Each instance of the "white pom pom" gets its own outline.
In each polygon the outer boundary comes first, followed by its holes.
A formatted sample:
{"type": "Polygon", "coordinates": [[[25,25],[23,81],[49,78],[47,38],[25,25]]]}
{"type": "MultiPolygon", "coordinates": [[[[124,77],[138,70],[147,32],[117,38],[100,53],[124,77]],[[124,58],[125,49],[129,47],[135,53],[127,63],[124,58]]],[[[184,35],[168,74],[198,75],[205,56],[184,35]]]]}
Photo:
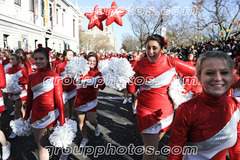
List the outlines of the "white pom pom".
{"type": "Polygon", "coordinates": [[[50,135],[49,140],[50,144],[51,144],[56,147],[66,148],[71,145],[72,142],[76,136],[77,129],[77,123],[72,120],[67,120],[65,124],[62,126],[61,127],[59,121],[57,122],[57,126],[52,130],[54,130],[52,134],[50,135]]]}
{"type": "Polygon", "coordinates": [[[10,122],[10,127],[11,127],[13,132],[18,136],[28,136],[32,133],[31,130],[32,128],[30,124],[30,118],[27,120],[23,120],[22,118],[18,118],[20,119],[12,120],[10,122]]]}
{"type": "Polygon", "coordinates": [[[85,59],[81,57],[74,57],[69,60],[71,61],[68,61],[66,66],[65,69],[67,76],[75,79],[79,79],[81,76],[82,75],[84,76],[85,75],[89,72],[90,68],[88,64],[88,61],[85,59]]]}
{"type": "Polygon", "coordinates": [[[77,131],[77,122],[71,119],[67,119],[66,122],[66,123],[70,125],[74,133],[78,132],[77,131]]]}
{"type": "Polygon", "coordinates": [[[185,91],[183,86],[180,81],[180,79],[174,79],[171,83],[169,87],[169,91],[168,93],[171,98],[173,101],[174,105],[174,109],[177,109],[178,107],[178,106],[192,98],[193,93],[191,91],[185,94],[184,95],[184,91],[185,91]]]}
{"type": "Polygon", "coordinates": [[[22,77],[22,74],[20,70],[19,72],[18,72],[14,74],[6,74],[6,86],[2,91],[5,93],[10,93],[15,94],[20,93],[22,89],[20,85],[18,83],[20,77],[22,77]]]}
{"type": "Polygon", "coordinates": [[[101,73],[105,73],[108,69],[109,64],[109,60],[108,59],[100,61],[99,66],[98,65],[99,70],[101,73]]]}
{"type": "Polygon", "coordinates": [[[110,61],[105,60],[100,62],[99,67],[99,69],[103,76],[104,81],[106,85],[113,89],[120,90],[120,91],[125,88],[126,88],[126,84],[130,82],[130,76],[131,78],[134,74],[133,68],[132,67],[128,60],[124,58],[118,58],[114,57],[110,59],[110,61]]]}

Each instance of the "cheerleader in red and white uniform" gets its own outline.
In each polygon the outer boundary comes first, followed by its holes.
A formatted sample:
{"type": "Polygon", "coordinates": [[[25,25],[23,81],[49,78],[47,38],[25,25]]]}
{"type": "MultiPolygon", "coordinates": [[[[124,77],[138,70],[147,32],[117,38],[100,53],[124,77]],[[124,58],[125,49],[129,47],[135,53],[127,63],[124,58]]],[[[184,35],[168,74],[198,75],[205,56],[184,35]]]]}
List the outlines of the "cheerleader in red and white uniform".
{"type": "Polygon", "coordinates": [[[31,65],[28,59],[27,58],[27,57],[23,49],[18,49],[15,51],[15,55],[16,54],[21,57],[21,62],[23,66],[24,66],[26,70],[28,75],[32,73],[31,65]]]}
{"type": "Polygon", "coordinates": [[[39,69],[34,73],[29,76],[28,87],[27,92],[28,94],[26,102],[26,114],[24,118],[26,121],[30,116],[31,120],[30,124],[31,123],[33,130],[34,137],[38,147],[38,151],[40,160],[45,160],[49,159],[48,150],[44,148],[44,145],[48,145],[48,138],[43,135],[49,134],[48,130],[52,130],[52,128],[56,123],[57,117],[60,122],[60,126],[61,125],[65,124],[64,107],[62,95],[62,85],[61,80],[59,75],[50,70],[50,66],[48,53],[44,48],[40,48],[34,51],[34,60],[36,65],[39,69]],[[31,116],[30,114],[31,111],[31,116]]]}
{"type": "Polygon", "coordinates": [[[63,62],[63,55],[61,53],[57,53],[56,56],[56,60],[52,62],[52,70],[55,71],[56,69],[56,67],[58,64],[63,62]]]}
{"type": "MultiPolygon", "coordinates": [[[[158,143],[165,133],[167,131],[170,129],[173,118],[174,112],[173,105],[168,95],[168,88],[172,81],[176,76],[177,73],[180,77],[187,76],[191,76],[195,74],[195,68],[184,63],[183,61],[166,56],[162,54],[164,47],[167,43],[164,38],[159,35],[155,34],[147,38],[146,45],[146,51],[147,57],[143,58],[137,62],[134,68],[135,74],[131,84],[129,84],[128,87],[129,92],[133,94],[139,89],[138,95],[137,112],[137,117],[138,129],[141,133],[145,147],[152,146],[154,150],[158,150],[158,143]]],[[[144,153],[143,160],[156,159],[156,157],[154,154],[150,155],[144,153]]]]}
{"type": "Polygon", "coordinates": [[[233,160],[240,160],[240,126],[239,121],[240,117],[239,104],[236,99],[227,95],[227,93],[231,86],[233,77],[233,69],[234,65],[232,60],[228,55],[223,52],[215,51],[210,51],[201,55],[197,62],[197,76],[202,85],[203,91],[201,94],[181,105],[178,109],[175,116],[169,141],[170,151],[168,158],[168,160],[180,160],[184,159],[193,160],[199,159],[208,160],[225,160],[227,151],[229,148],[230,158],[233,160]],[[183,146],[191,147],[191,153],[187,153],[183,146]],[[180,149],[176,152],[174,152],[174,147],[180,149]]]}
{"type": "MultiPolygon", "coordinates": [[[[0,63],[0,80],[1,78],[0,84],[0,88],[5,88],[6,86],[6,84],[5,73],[2,65],[0,63]]],[[[5,110],[3,96],[1,90],[0,91],[0,116],[4,110],[5,110]]]]}
{"type": "Polygon", "coordinates": [[[103,81],[102,77],[101,72],[99,72],[97,67],[98,65],[98,61],[97,54],[92,52],[90,52],[87,57],[88,63],[90,67],[90,70],[87,75],[83,76],[81,79],[81,84],[77,84],[77,91],[76,95],[74,108],[77,112],[80,122],[79,120],[79,125],[80,129],[83,139],[80,145],[82,147],[83,147],[88,143],[87,132],[87,127],[85,121],[85,117],[86,115],[88,121],[95,127],[95,135],[98,136],[100,135],[100,131],[97,119],[96,118],[96,111],[98,102],[97,97],[97,95],[99,88],[102,90],[105,88],[105,84],[103,81]]]}
{"type": "Polygon", "coordinates": [[[73,79],[67,76],[65,69],[66,66],[68,62],[74,55],[73,51],[69,49],[65,50],[64,49],[63,56],[63,62],[58,64],[55,72],[59,74],[62,80],[63,88],[63,92],[65,92],[64,96],[67,96],[63,98],[68,100],[64,103],[65,108],[65,115],[67,118],[71,118],[72,116],[73,109],[75,96],[76,94],[76,86],[73,79]]]}
{"type": "Polygon", "coordinates": [[[11,90],[10,93],[10,99],[14,101],[15,102],[14,115],[14,119],[17,119],[21,117],[24,117],[25,113],[24,109],[23,108],[23,104],[25,103],[27,95],[26,86],[28,78],[27,72],[25,68],[24,67],[20,67],[21,60],[19,56],[15,54],[12,54],[10,57],[10,63],[12,66],[7,70],[7,74],[9,74],[9,76],[18,77],[18,84],[21,88],[21,89],[20,93],[11,93],[11,90]]]}
{"type": "Polygon", "coordinates": [[[4,53],[5,58],[2,63],[3,66],[6,74],[7,71],[8,69],[9,68],[11,67],[10,60],[9,62],[11,54],[10,50],[4,50],[3,55],[4,53]]]}
{"type": "MultiPolygon", "coordinates": [[[[10,63],[12,66],[7,70],[7,74],[9,75],[5,75],[10,77],[8,78],[14,78],[17,83],[18,80],[19,90],[20,91],[13,91],[9,90],[9,96],[11,100],[13,100],[15,105],[14,110],[14,119],[19,119],[20,117],[24,117],[25,113],[25,111],[23,107],[24,102],[25,103],[27,95],[26,85],[27,83],[28,77],[26,69],[24,67],[20,67],[21,60],[19,56],[15,54],[12,54],[10,57],[10,63]],[[19,93],[16,93],[17,92],[19,93]]],[[[12,132],[9,138],[15,138],[16,136],[16,134],[12,132]]],[[[14,86],[10,87],[12,88],[14,86]]],[[[12,85],[14,84],[10,84],[12,85]]],[[[16,87],[17,89],[17,86],[16,87]]]]}
{"type": "MultiPolygon", "coordinates": [[[[2,159],[4,160],[8,159],[8,158],[10,155],[10,148],[11,144],[7,141],[5,136],[3,132],[1,130],[1,122],[0,125],[0,142],[2,146],[2,159]]],[[[6,82],[4,69],[2,65],[0,63],[0,80],[1,78],[0,84],[0,88],[5,88],[6,86],[6,82]]],[[[0,118],[1,116],[1,115],[5,108],[4,109],[4,104],[1,90],[0,93],[0,118]]]]}
{"type": "Polygon", "coordinates": [[[34,52],[33,54],[33,52],[29,52],[27,57],[30,63],[32,72],[33,72],[37,71],[37,67],[34,62],[33,57],[34,52]]]}

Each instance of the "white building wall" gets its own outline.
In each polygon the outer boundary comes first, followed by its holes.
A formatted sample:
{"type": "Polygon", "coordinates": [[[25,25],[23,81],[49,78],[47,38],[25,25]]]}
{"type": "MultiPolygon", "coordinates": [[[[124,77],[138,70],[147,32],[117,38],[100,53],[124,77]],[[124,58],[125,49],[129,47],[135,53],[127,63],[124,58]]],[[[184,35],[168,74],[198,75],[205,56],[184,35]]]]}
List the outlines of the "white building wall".
{"type": "MultiPolygon", "coordinates": [[[[36,16],[34,20],[34,12],[29,11],[29,0],[21,0],[21,6],[14,4],[14,0],[0,0],[0,48],[4,48],[4,40],[3,35],[8,35],[7,40],[9,48],[14,49],[18,48],[20,42],[22,44],[24,43],[20,40],[25,36],[28,41],[28,50],[32,50],[36,49],[37,44],[41,44],[46,48],[46,38],[48,38],[47,45],[49,47],[56,50],[58,52],[63,52],[65,45],[66,47],[70,46],[73,51],[78,52],[79,48],[79,23],[80,11],[74,6],[65,0],[56,0],[56,9],[58,9],[58,24],[55,23],[53,26],[50,20],[50,13],[49,16],[49,23],[44,25],[44,18],[41,14],[41,0],[36,0],[38,5],[36,16]],[[73,19],[75,19],[75,37],[73,37],[73,19]],[[64,27],[62,24],[62,13],[64,13],[64,27]]],[[[49,0],[49,4],[53,6],[52,2],[53,1],[49,0]]],[[[57,17],[55,15],[55,20],[57,17]]]]}

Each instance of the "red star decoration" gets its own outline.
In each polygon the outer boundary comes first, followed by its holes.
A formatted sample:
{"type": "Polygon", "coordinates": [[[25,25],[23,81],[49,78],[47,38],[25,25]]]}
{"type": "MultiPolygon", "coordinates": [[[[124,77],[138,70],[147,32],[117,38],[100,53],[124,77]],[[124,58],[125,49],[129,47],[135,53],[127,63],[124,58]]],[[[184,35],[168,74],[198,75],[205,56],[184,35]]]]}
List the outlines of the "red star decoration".
{"type": "Polygon", "coordinates": [[[90,20],[88,25],[88,29],[90,29],[94,27],[95,26],[96,26],[101,30],[103,31],[103,26],[102,21],[104,21],[105,20],[107,16],[105,14],[101,13],[99,8],[97,4],[94,9],[93,13],[84,13],[85,16],[90,20]]]}
{"type": "Polygon", "coordinates": [[[122,26],[122,19],[121,17],[125,15],[127,12],[127,10],[123,9],[119,9],[115,1],[113,1],[112,5],[111,3],[111,8],[103,8],[102,11],[107,17],[106,24],[107,26],[113,23],[114,22],[115,22],[119,25],[122,26]]]}

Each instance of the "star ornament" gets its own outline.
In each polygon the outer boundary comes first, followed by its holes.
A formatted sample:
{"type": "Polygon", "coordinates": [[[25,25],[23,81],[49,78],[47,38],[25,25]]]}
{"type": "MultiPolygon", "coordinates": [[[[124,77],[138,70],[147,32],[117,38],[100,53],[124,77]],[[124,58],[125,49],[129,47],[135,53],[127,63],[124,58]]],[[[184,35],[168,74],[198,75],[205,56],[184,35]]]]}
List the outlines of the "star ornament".
{"type": "Polygon", "coordinates": [[[88,25],[88,29],[90,29],[94,27],[95,26],[96,26],[101,30],[103,31],[103,26],[102,21],[104,21],[105,20],[107,16],[105,14],[101,13],[99,8],[97,4],[94,9],[93,13],[84,13],[85,16],[90,20],[88,25]]]}
{"type": "Polygon", "coordinates": [[[114,22],[115,22],[119,25],[121,26],[123,25],[122,23],[122,19],[121,17],[125,15],[127,12],[127,10],[123,9],[119,9],[115,1],[113,1],[112,5],[111,3],[111,8],[103,8],[102,11],[107,17],[106,24],[107,26],[113,23],[114,22]]]}

